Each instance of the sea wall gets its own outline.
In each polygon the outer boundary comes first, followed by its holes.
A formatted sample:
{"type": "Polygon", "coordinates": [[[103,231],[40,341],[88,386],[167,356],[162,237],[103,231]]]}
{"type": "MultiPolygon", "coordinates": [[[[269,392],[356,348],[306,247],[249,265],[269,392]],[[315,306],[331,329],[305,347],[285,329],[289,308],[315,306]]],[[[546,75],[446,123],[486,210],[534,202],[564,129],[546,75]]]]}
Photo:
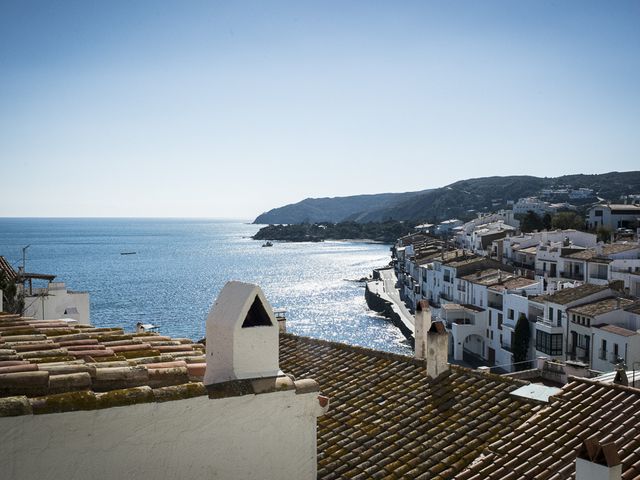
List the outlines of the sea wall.
{"type": "MultiPolygon", "coordinates": [[[[367,305],[370,309],[383,315],[391,321],[396,327],[400,329],[413,348],[414,345],[413,332],[405,325],[400,316],[395,310],[392,302],[382,297],[377,293],[371,291],[368,282],[365,286],[365,298],[367,305]]],[[[374,278],[376,272],[374,270],[374,278]]]]}

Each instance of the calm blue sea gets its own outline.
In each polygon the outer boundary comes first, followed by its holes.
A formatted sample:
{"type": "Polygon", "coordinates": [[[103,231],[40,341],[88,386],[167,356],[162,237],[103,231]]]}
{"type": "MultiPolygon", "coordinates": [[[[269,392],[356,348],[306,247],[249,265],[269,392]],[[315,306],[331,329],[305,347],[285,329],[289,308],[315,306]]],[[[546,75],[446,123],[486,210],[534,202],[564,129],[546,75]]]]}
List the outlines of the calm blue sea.
{"type": "Polygon", "coordinates": [[[411,350],[395,327],[366,308],[362,285],[353,281],[370,273],[372,268],[389,263],[389,249],[387,245],[347,242],[301,243],[277,243],[271,248],[262,248],[262,242],[249,239],[260,227],[238,222],[197,219],[24,219],[0,218],[0,253],[17,268],[22,262],[22,247],[30,244],[27,254],[27,271],[54,274],[71,289],[90,292],[92,322],[97,326],[121,326],[131,331],[138,321],[158,325],[162,333],[198,339],[204,336],[206,316],[214,300],[226,281],[234,279],[256,283],[262,287],[272,305],[287,309],[288,330],[297,334],[355,344],[398,353],[411,354],[411,350]],[[119,255],[125,251],[136,251],[137,255],[119,255]]]}

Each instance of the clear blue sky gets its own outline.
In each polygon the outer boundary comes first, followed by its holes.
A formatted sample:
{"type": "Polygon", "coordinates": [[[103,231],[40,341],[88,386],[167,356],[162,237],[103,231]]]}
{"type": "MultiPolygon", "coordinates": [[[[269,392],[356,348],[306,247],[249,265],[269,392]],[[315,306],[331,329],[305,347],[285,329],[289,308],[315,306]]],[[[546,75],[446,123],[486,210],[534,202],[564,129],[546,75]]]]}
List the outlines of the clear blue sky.
{"type": "Polygon", "coordinates": [[[542,176],[632,170],[640,168],[640,1],[538,1],[336,1],[290,1],[225,2],[207,1],[0,1],[0,177],[3,183],[0,216],[194,216],[250,218],[271,208],[310,197],[416,190],[440,186],[465,178],[491,175],[530,174],[542,176]]]}

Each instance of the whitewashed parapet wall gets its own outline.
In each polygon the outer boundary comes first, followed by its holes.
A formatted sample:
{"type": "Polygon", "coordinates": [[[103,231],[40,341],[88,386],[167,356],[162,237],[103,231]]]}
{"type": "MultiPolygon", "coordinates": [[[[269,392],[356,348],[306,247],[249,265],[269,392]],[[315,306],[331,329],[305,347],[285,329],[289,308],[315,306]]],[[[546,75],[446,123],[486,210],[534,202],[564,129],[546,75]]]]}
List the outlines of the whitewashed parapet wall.
{"type": "Polygon", "coordinates": [[[310,479],[316,477],[316,417],[320,414],[317,393],[297,394],[295,390],[257,395],[248,395],[214,400],[204,396],[191,399],[117,407],[100,410],[0,418],[0,478],[13,480],[160,479],[310,479]]]}

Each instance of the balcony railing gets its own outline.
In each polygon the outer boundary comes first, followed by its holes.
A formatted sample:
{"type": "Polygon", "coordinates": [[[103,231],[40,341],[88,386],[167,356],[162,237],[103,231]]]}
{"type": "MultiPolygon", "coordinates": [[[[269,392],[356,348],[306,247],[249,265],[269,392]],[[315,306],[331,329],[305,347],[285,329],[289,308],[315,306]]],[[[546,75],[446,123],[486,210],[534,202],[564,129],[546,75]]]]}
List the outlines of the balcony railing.
{"type": "Polygon", "coordinates": [[[513,353],[513,348],[511,344],[501,343],[501,348],[506,351],[513,353]]]}
{"type": "Polygon", "coordinates": [[[440,295],[440,299],[441,299],[449,301],[453,301],[453,298],[449,295],[445,293],[441,293],[440,295]]]}
{"type": "Polygon", "coordinates": [[[591,279],[602,280],[608,280],[608,277],[605,273],[604,275],[600,274],[589,274],[589,278],[591,279]]]}
{"type": "Polygon", "coordinates": [[[563,271],[559,273],[562,278],[577,280],[583,280],[584,278],[584,272],[577,272],[563,271]]]}
{"type": "Polygon", "coordinates": [[[489,301],[488,304],[489,307],[492,308],[500,310],[504,309],[503,308],[503,304],[500,302],[489,301]]]}
{"type": "Polygon", "coordinates": [[[536,316],[536,321],[545,325],[547,325],[551,327],[561,327],[561,322],[557,320],[555,320],[540,316],[536,316]]]}

